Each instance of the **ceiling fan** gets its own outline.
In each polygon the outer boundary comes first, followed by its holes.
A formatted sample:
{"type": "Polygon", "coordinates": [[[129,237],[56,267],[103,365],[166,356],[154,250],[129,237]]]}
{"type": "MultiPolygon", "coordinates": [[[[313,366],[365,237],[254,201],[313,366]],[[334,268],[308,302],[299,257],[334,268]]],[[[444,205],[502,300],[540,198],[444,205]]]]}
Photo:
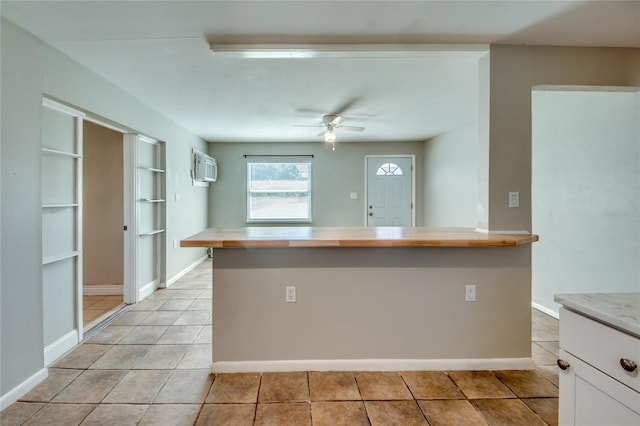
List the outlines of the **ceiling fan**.
{"type": "Polygon", "coordinates": [[[296,125],[296,127],[323,127],[326,129],[317,136],[323,136],[326,143],[332,146],[332,150],[335,150],[335,144],[336,136],[335,129],[360,132],[365,131],[365,127],[353,126],[346,126],[342,124],[348,118],[338,114],[327,114],[322,117],[322,124],[310,125],[296,125]]]}

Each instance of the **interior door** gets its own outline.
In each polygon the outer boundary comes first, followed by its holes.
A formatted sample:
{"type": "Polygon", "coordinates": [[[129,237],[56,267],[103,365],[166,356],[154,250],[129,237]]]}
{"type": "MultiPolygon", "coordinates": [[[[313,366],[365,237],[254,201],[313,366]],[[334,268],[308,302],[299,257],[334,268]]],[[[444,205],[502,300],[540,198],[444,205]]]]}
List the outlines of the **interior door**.
{"type": "Polygon", "coordinates": [[[367,226],[414,226],[413,215],[413,156],[390,156],[386,157],[378,156],[367,156],[366,160],[367,192],[367,226]]]}

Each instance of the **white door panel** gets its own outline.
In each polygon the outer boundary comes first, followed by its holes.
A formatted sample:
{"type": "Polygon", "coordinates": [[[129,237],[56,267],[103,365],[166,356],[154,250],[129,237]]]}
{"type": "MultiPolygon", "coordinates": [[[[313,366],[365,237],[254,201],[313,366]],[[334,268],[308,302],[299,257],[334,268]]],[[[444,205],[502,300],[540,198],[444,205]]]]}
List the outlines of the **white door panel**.
{"type": "Polygon", "coordinates": [[[400,157],[372,157],[366,158],[367,178],[367,226],[413,226],[413,173],[412,166],[413,160],[412,156],[400,157]]]}

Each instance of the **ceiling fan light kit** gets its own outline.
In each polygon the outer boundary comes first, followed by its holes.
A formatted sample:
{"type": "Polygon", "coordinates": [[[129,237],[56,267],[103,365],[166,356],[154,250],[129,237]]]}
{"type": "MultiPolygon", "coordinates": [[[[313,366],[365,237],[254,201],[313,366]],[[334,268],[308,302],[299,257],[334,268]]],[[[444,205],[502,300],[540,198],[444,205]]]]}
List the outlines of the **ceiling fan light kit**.
{"type": "Polygon", "coordinates": [[[335,131],[332,125],[328,124],[327,129],[324,133],[324,139],[328,146],[330,145],[333,151],[334,149],[335,151],[335,144],[336,136],[335,131]]]}
{"type": "Polygon", "coordinates": [[[312,125],[296,125],[296,127],[324,127],[325,131],[318,135],[323,137],[328,146],[331,146],[332,150],[335,150],[336,133],[336,129],[361,132],[365,130],[365,127],[353,126],[345,126],[341,123],[348,118],[339,114],[338,114],[327,114],[322,117],[322,124],[312,125]]]}

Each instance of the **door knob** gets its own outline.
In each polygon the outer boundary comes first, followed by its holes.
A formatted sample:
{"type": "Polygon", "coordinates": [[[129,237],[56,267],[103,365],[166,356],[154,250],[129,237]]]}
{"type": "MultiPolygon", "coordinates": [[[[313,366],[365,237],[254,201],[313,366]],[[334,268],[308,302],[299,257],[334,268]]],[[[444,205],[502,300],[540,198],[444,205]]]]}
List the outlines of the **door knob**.
{"type": "Polygon", "coordinates": [[[557,362],[558,367],[562,370],[567,370],[570,366],[569,362],[566,361],[561,359],[558,359],[557,362]]]}
{"type": "Polygon", "coordinates": [[[369,209],[373,209],[373,206],[371,205],[369,205],[369,209]]]}
{"type": "Polygon", "coordinates": [[[368,213],[369,216],[373,216],[373,213],[371,212],[368,213]]]}

